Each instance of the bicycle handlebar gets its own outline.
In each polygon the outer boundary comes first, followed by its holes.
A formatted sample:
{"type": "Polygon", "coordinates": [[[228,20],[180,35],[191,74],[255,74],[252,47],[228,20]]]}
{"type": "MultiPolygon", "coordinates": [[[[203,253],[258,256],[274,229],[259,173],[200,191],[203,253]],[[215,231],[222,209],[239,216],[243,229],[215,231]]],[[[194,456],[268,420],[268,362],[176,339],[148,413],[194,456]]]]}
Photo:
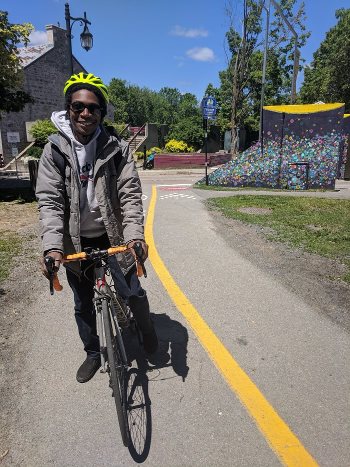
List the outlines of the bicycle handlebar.
{"type": "Polygon", "coordinates": [[[129,249],[125,246],[120,246],[116,247],[112,247],[105,250],[92,250],[90,254],[90,252],[81,252],[74,254],[64,256],[63,261],[64,262],[70,262],[79,260],[94,259],[92,258],[102,257],[106,255],[107,254],[108,256],[119,253],[124,252],[129,249]]]}
{"type": "Polygon", "coordinates": [[[50,294],[53,295],[55,290],[60,292],[63,288],[59,281],[57,274],[57,269],[55,266],[55,261],[53,257],[49,256],[48,256],[44,258],[45,265],[49,276],[50,286],[50,294]]]}
{"type": "MultiPolygon", "coordinates": [[[[62,263],[66,263],[81,260],[86,260],[90,259],[92,260],[101,259],[106,256],[124,252],[133,249],[136,255],[136,264],[138,277],[142,276],[147,277],[147,273],[142,259],[143,253],[142,245],[137,242],[132,248],[128,248],[125,244],[117,247],[113,247],[103,250],[85,249],[88,251],[80,252],[75,254],[67,255],[63,257],[62,263]]],[[[50,283],[50,294],[54,295],[54,290],[61,291],[63,288],[59,281],[57,274],[57,270],[54,265],[54,258],[48,255],[44,259],[47,271],[48,271],[50,283]]]]}

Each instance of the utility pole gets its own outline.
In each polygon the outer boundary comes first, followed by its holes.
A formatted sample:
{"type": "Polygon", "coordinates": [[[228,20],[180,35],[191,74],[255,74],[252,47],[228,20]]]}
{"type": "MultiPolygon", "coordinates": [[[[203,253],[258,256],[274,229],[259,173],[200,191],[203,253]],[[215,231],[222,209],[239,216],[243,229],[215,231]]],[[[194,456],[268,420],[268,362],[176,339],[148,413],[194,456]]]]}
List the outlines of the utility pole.
{"type": "Polygon", "coordinates": [[[260,116],[259,139],[262,146],[263,140],[262,136],[263,132],[263,114],[264,96],[265,92],[266,72],[267,57],[268,45],[269,27],[270,13],[270,7],[271,5],[270,0],[268,2],[268,7],[266,7],[264,3],[263,7],[266,12],[266,26],[265,37],[264,52],[263,61],[262,78],[261,93],[260,116]]]}
{"type": "Polygon", "coordinates": [[[294,53],[293,76],[292,80],[291,101],[292,105],[296,99],[296,84],[299,66],[300,53],[298,49],[298,35],[295,30],[286,17],[283,13],[279,4],[279,3],[274,0],[271,1],[285,23],[294,36],[294,53]]]}

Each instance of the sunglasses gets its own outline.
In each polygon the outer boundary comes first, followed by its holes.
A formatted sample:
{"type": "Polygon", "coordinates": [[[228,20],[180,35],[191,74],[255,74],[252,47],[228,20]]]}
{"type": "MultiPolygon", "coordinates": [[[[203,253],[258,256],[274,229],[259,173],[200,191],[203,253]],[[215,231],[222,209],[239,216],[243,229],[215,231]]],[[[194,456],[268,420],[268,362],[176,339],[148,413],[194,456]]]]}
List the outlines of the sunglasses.
{"type": "Polygon", "coordinates": [[[71,103],[70,107],[73,112],[77,113],[81,113],[86,109],[84,108],[88,109],[89,113],[92,114],[96,114],[100,113],[102,109],[101,108],[98,104],[93,103],[89,104],[84,104],[84,103],[80,101],[76,101],[71,103]]]}

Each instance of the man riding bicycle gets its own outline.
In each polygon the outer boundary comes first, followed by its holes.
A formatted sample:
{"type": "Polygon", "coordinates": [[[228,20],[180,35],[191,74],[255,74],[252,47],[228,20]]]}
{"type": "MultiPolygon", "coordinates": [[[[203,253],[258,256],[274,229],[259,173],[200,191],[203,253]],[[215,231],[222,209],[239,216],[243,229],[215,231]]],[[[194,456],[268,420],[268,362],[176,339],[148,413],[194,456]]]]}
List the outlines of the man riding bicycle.
{"type": "MultiPolygon", "coordinates": [[[[148,247],[144,240],[142,196],[141,184],[132,155],[126,142],[106,131],[102,123],[107,111],[108,89],[99,78],[90,73],[80,73],[71,76],[64,85],[65,110],[53,112],[51,119],[58,130],[58,134],[51,135],[40,159],[36,191],[40,213],[40,227],[44,257],[53,256],[57,271],[64,255],[78,252],[87,247],[106,248],[124,243],[132,248],[136,241],[142,244],[143,260],[147,259],[148,247]]],[[[95,311],[93,304],[93,282],[89,276],[88,261],[81,264],[73,262],[66,266],[67,280],[74,294],[75,316],[80,336],[87,356],[77,372],[77,381],[83,383],[89,381],[100,367],[99,340],[96,331],[95,311]]],[[[110,258],[113,278],[119,293],[128,303],[143,335],[145,352],[153,353],[157,350],[158,340],[150,315],[148,299],[137,277],[134,255],[128,252],[110,258]]],[[[47,271],[43,265],[43,272],[47,277],[47,271]]]]}

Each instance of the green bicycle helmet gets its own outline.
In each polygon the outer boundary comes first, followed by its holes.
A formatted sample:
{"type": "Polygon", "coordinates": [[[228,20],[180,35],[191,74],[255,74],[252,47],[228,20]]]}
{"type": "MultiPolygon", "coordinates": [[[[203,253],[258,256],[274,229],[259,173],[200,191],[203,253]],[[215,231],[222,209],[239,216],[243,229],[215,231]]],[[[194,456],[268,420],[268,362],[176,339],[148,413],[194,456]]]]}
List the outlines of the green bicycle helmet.
{"type": "Polygon", "coordinates": [[[95,87],[99,90],[107,104],[109,101],[108,90],[107,88],[100,78],[96,76],[91,73],[85,73],[81,72],[73,75],[66,81],[64,88],[64,95],[71,86],[79,84],[87,84],[95,87]]]}

